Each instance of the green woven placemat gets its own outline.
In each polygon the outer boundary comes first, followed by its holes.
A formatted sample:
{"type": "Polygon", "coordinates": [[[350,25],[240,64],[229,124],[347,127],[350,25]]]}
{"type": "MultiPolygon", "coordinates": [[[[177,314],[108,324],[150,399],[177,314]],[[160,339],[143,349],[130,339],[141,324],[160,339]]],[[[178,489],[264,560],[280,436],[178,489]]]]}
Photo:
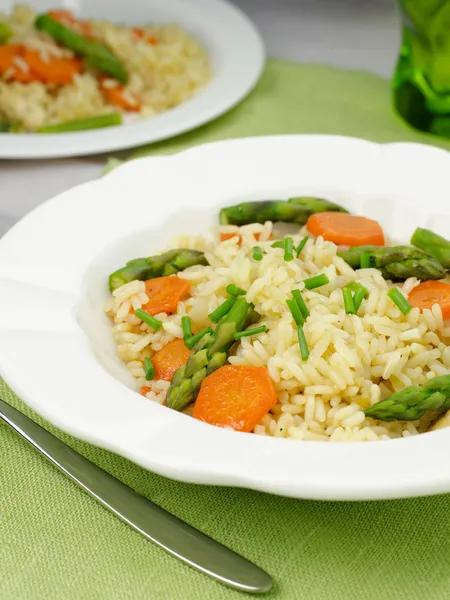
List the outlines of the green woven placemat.
{"type": "MultiPolygon", "coordinates": [[[[147,497],[259,564],[273,575],[277,584],[267,598],[279,600],[449,600],[450,594],[450,496],[374,503],[324,503],[281,498],[251,491],[177,483],[152,474],[115,455],[76,440],[43,423],[82,454],[147,497]]],[[[58,472],[7,427],[0,424],[0,599],[5,600],[231,600],[245,597],[184,566],[114,518],[58,472]]],[[[422,136],[406,128],[391,112],[388,84],[376,76],[315,66],[304,66],[270,60],[259,86],[244,103],[217,121],[176,139],[141,150],[135,154],[171,152],[201,142],[246,135],[305,132],[338,133],[380,141],[420,141],[450,148],[450,144],[422,136]]],[[[0,396],[42,424],[42,420],[29,410],[0,379],[0,396]]]]}
{"type": "Polygon", "coordinates": [[[408,127],[397,117],[391,108],[390,82],[372,74],[352,71],[344,71],[325,66],[313,65],[300,65],[292,62],[270,59],[259,84],[246,100],[228,113],[212,122],[195,130],[167,141],[138,149],[131,157],[175,152],[194,145],[224,139],[260,135],[303,133],[335,134],[362,138],[377,142],[416,142],[430,144],[450,150],[450,142],[419,133],[408,127]]]}

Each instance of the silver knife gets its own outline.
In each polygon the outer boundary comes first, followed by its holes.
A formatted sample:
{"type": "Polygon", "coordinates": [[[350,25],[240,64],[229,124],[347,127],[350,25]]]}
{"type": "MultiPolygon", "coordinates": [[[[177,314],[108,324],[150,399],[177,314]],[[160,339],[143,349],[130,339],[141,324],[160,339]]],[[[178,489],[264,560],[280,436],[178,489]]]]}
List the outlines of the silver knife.
{"type": "Polygon", "coordinates": [[[88,460],[24,415],[0,399],[0,418],[24,438],[72,480],[101,504],[134,529],[187,564],[212,577],[224,584],[244,592],[257,594],[269,591],[272,586],[272,579],[267,573],[246,559],[207,536],[145,498],[88,460]]]}

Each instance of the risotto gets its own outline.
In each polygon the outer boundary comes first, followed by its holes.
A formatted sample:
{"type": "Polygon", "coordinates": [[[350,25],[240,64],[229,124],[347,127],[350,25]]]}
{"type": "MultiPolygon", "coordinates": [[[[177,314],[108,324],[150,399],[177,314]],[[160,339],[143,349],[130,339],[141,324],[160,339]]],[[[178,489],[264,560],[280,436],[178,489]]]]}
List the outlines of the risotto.
{"type": "Polygon", "coordinates": [[[0,131],[40,131],[48,133],[117,125],[122,121],[122,116],[136,115],[147,118],[185,102],[200,90],[209,80],[211,75],[208,57],[202,45],[177,25],[130,27],[104,22],[78,19],[67,10],[52,11],[38,16],[28,7],[20,5],[14,8],[10,16],[0,13],[0,131]]]}
{"type": "Polygon", "coordinates": [[[261,435],[317,441],[371,441],[412,436],[446,424],[445,412],[450,406],[450,287],[445,279],[450,263],[450,243],[430,231],[417,229],[409,246],[389,246],[377,222],[348,214],[343,208],[321,199],[295,198],[285,201],[246,203],[221,210],[220,227],[203,236],[182,236],[162,255],[133,260],[110,276],[111,296],[105,308],[112,321],[118,355],[136,381],[136,389],[149,399],[212,424],[261,435]],[[286,234],[284,222],[292,229],[286,234]]]}

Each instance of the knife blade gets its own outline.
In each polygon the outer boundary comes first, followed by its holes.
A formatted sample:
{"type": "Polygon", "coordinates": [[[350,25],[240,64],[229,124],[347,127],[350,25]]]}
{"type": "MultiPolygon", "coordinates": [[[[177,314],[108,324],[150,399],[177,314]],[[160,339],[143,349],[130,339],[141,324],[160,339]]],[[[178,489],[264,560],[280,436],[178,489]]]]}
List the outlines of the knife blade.
{"type": "Polygon", "coordinates": [[[185,563],[224,584],[241,591],[256,594],[269,591],[272,586],[272,579],[265,571],[246,559],[145,498],[84,457],[7,403],[0,399],[0,418],[42,454],[55,466],[102,505],[135,530],[185,563]]]}

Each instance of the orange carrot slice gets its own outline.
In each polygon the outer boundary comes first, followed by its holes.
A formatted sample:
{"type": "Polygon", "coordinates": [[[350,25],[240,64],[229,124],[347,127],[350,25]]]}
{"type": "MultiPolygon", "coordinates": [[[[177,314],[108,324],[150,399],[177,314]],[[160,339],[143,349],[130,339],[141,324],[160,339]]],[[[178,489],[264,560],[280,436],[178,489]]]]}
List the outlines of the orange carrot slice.
{"type": "Polygon", "coordinates": [[[338,245],[358,246],[365,245],[369,245],[384,246],[384,234],[379,224],[375,221],[364,217],[351,215],[343,213],[329,212],[322,212],[310,216],[307,222],[306,226],[309,232],[316,237],[321,236],[326,240],[333,242],[338,245]]]}
{"type": "Polygon", "coordinates": [[[151,391],[151,388],[147,386],[142,386],[140,390],[140,394],[144,396],[146,396],[147,393],[151,391]]]}
{"type": "Polygon", "coordinates": [[[163,277],[155,278],[145,282],[146,289],[146,293],[149,298],[149,302],[142,306],[142,309],[152,316],[163,312],[168,314],[172,314],[176,312],[179,303],[188,293],[190,286],[189,282],[175,275],[163,277]]]}
{"type": "Polygon", "coordinates": [[[76,58],[61,58],[53,56],[49,56],[48,61],[43,60],[40,52],[23,47],[22,53],[22,57],[27,64],[34,78],[44,83],[52,83],[60,85],[68,84],[72,82],[75,74],[80,73],[82,69],[82,63],[80,59],[76,58]]]}
{"type": "Polygon", "coordinates": [[[141,110],[141,105],[135,97],[122,85],[118,83],[113,87],[109,87],[107,81],[115,81],[109,78],[102,78],[100,81],[100,87],[107,98],[111,103],[124,109],[131,112],[137,112],[141,110]]]}
{"type": "Polygon", "coordinates": [[[158,45],[159,43],[159,39],[154,36],[146,33],[143,29],[137,27],[132,30],[135,37],[139,39],[143,39],[148,43],[152,45],[158,45]]]}
{"type": "Polygon", "coordinates": [[[177,339],[169,343],[165,346],[153,356],[152,360],[155,371],[155,379],[161,379],[167,381],[171,381],[174,373],[177,369],[185,364],[189,358],[190,352],[182,339],[177,339]]]}
{"type": "Polygon", "coordinates": [[[422,311],[425,309],[431,309],[434,304],[439,304],[441,308],[443,317],[445,319],[450,319],[450,284],[439,281],[432,280],[430,281],[423,282],[413,289],[408,296],[408,300],[411,305],[418,308],[422,311]]]}
{"type": "Polygon", "coordinates": [[[265,367],[225,365],[210,375],[202,382],[201,388],[194,407],[193,416],[198,419],[217,426],[224,427],[229,426],[238,431],[251,432],[261,419],[272,407],[276,403],[277,398],[273,383],[265,367]]]}
{"type": "Polygon", "coordinates": [[[75,74],[80,72],[82,67],[81,61],[77,58],[61,58],[49,56],[47,61],[43,59],[39,51],[31,50],[24,46],[12,45],[4,45],[0,47],[0,73],[4,73],[11,69],[11,79],[25,83],[33,81],[39,81],[45,83],[53,83],[61,85],[71,83],[75,74]],[[26,63],[28,70],[21,69],[19,65],[13,59],[20,58],[26,63]]]}
{"type": "Polygon", "coordinates": [[[21,45],[9,44],[0,45],[0,73],[3,73],[9,69],[14,65],[13,59],[17,56],[20,56],[21,49],[21,45]]]}
{"type": "Polygon", "coordinates": [[[239,245],[241,244],[242,240],[240,235],[236,233],[230,233],[220,233],[220,240],[221,242],[226,241],[234,237],[238,237],[239,239],[239,245]]]}
{"type": "Polygon", "coordinates": [[[12,65],[10,72],[10,79],[17,82],[23,83],[27,83],[36,82],[37,80],[34,74],[30,71],[25,71],[16,65],[12,65]]]}

